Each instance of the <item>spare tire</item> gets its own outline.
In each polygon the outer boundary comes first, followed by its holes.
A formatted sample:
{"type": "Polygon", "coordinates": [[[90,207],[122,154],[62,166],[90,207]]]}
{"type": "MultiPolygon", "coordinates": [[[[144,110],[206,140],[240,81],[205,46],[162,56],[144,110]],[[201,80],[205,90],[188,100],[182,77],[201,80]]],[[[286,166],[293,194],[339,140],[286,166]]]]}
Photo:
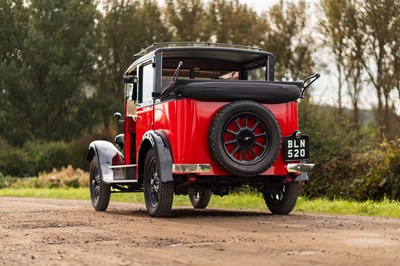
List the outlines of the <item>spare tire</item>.
{"type": "Polygon", "coordinates": [[[237,176],[249,177],[258,175],[264,172],[273,165],[279,155],[281,147],[281,131],[277,120],[270,110],[256,102],[248,100],[242,100],[230,103],[221,108],[214,117],[209,128],[209,136],[208,143],[210,152],[214,158],[223,169],[237,176]]]}

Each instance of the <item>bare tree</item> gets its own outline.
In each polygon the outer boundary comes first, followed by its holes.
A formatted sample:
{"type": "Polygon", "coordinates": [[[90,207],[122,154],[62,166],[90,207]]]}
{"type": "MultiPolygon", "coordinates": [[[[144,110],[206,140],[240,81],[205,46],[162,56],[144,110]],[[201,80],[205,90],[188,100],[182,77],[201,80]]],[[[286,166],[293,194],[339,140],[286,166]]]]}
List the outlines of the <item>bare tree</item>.
{"type": "Polygon", "coordinates": [[[312,34],[306,28],[309,22],[308,18],[306,2],[302,0],[297,3],[284,1],[283,0],[273,6],[267,11],[266,16],[268,27],[266,31],[266,39],[264,48],[273,52],[276,57],[276,75],[278,79],[295,80],[303,78],[312,72],[315,64],[312,58],[313,48],[315,44],[310,34],[312,34]]]}
{"type": "Polygon", "coordinates": [[[395,32],[399,17],[400,4],[400,0],[383,0],[379,1],[371,0],[360,0],[362,15],[362,19],[366,25],[366,32],[368,37],[367,42],[368,46],[362,62],[369,77],[369,79],[376,91],[378,103],[377,110],[377,121],[383,135],[387,137],[391,134],[391,130],[392,104],[390,96],[391,91],[399,86],[394,82],[398,75],[395,71],[396,62],[394,62],[395,55],[399,52],[393,50],[398,44],[399,40],[396,36],[395,32]]]}
{"type": "Polygon", "coordinates": [[[331,49],[335,59],[336,70],[337,74],[338,92],[338,104],[339,112],[342,112],[343,89],[345,81],[345,67],[344,62],[346,46],[345,45],[346,30],[344,25],[347,6],[348,0],[322,0],[321,5],[324,15],[320,21],[320,30],[324,37],[324,45],[331,49]]]}
{"type": "Polygon", "coordinates": [[[358,11],[360,7],[357,2],[353,0],[354,1],[349,1],[344,13],[344,23],[346,36],[344,40],[345,50],[344,56],[342,64],[345,70],[345,79],[347,83],[347,92],[350,97],[353,109],[352,121],[357,128],[359,127],[359,102],[360,94],[363,88],[364,83],[363,81],[364,67],[362,63],[362,59],[366,48],[365,41],[366,43],[365,25],[360,18],[358,11]]]}

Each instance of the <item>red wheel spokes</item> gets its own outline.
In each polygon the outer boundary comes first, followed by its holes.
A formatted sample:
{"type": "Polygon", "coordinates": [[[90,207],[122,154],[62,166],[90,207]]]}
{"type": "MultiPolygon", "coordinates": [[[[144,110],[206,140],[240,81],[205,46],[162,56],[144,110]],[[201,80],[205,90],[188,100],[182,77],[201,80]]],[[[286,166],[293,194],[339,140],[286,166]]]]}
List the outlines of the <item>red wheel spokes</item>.
{"type": "Polygon", "coordinates": [[[268,138],[266,128],[263,121],[257,116],[247,113],[241,113],[228,120],[224,128],[223,137],[223,147],[228,156],[237,163],[251,164],[257,162],[266,151],[267,149],[267,140],[268,138]]]}

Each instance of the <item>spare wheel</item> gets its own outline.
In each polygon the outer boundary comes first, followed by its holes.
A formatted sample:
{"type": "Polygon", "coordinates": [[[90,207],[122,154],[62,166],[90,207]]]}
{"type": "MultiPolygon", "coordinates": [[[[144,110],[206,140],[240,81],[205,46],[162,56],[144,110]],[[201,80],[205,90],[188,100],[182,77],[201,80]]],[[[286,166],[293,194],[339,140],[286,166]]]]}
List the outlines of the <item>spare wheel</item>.
{"type": "Polygon", "coordinates": [[[217,113],[210,124],[208,144],[211,153],[214,158],[223,169],[237,176],[253,176],[261,174],[271,167],[279,155],[281,147],[281,131],[277,120],[270,110],[256,102],[247,100],[233,102],[222,107],[217,113]]]}

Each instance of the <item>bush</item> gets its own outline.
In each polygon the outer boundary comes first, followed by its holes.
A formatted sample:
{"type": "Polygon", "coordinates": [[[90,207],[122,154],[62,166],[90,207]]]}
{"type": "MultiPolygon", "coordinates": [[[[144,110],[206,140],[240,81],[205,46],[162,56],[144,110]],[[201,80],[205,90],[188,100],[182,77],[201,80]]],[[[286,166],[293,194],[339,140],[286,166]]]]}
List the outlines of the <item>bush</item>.
{"type": "Polygon", "coordinates": [[[355,172],[353,179],[350,186],[350,190],[353,194],[351,198],[362,200],[368,199],[379,200],[385,198],[397,200],[400,200],[400,184],[399,180],[400,176],[400,139],[389,142],[385,140],[378,149],[361,154],[356,154],[353,159],[355,172]]]}
{"type": "Polygon", "coordinates": [[[356,128],[344,114],[339,112],[334,108],[317,106],[303,101],[299,107],[300,129],[311,136],[311,162],[316,163],[314,171],[309,174],[310,179],[304,187],[306,195],[313,198],[318,197],[337,198],[361,200],[371,199],[380,200],[386,198],[400,200],[400,184],[397,180],[400,176],[400,141],[386,142],[380,145],[377,142],[378,138],[376,133],[370,128],[356,128]]]}
{"type": "Polygon", "coordinates": [[[72,155],[69,159],[69,164],[71,164],[74,168],[89,169],[89,164],[86,158],[89,144],[95,140],[106,140],[112,142],[116,134],[111,131],[101,131],[97,133],[89,135],[85,135],[80,138],[69,143],[69,147],[72,155]]]}
{"type": "Polygon", "coordinates": [[[0,138],[0,172],[2,175],[21,176],[25,176],[29,175],[30,169],[30,164],[28,160],[27,154],[20,149],[12,146],[7,143],[4,139],[0,138]]]}
{"type": "Polygon", "coordinates": [[[103,131],[94,135],[87,135],[80,138],[80,139],[69,142],[59,141],[41,141],[39,140],[26,142],[22,147],[12,146],[3,139],[0,138],[0,174],[20,177],[35,176],[42,172],[48,172],[53,170],[51,169],[60,169],[69,165],[75,168],[88,169],[89,165],[86,159],[86,155],[88,147],[91,141],[98,139],[102,139],[110,141],[113,139],[111,131],[103,131]]]}
{"type": "Polygon", "coordinates": [[[7,176],[3,176],[0,172],[0,189],[5,188],[11,187],[16,181],[17,183],[18,178],[7,176]]]}
{"type": "Polygon", "coordinates": [[[50,172],[46,173],[40,173],[38,177],[30,178],[20,178],[9,186],[16,188],[70,188],[89,187],[89,174],[80,169],[75,169],[70,165],[65,168],[64,167],[59,170],[54,169],[50,172]]]}
{"type": "Polygon", "coordinates": [[[47,172],[52,170],[53,168],[57,169],[68,166],[70,164],[69,160],[74,156],[71,152],[70,145],[66,143],[61,141],[57,142],[50,142],[34,141],[36,142],[28,141],[23,147],[24,152],[27,154],[30,165],[30,173],[35,175],[40,172],[47,172]]]}

